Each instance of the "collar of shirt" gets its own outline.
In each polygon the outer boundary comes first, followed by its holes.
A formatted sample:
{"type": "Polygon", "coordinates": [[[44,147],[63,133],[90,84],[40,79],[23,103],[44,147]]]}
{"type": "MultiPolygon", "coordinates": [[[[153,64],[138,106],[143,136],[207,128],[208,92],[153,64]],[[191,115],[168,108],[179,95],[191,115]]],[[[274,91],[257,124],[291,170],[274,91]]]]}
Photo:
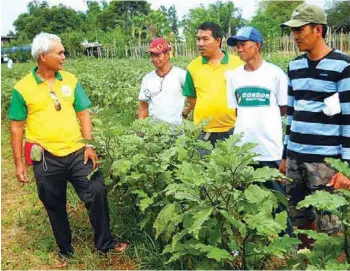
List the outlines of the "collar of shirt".
{"type": "MultiPolygon", "coordinates": [[[[34,67],[32,70],[32,74],[35,79],[38,85],[39,84],[41,83],[44,82],[41,78],[39,78],[36,72],[38,70],[38,66],[34,67]]],[[[64,80],[62,78],[62,75],[57,71],[55,74],[56,79],[60,80],[60,81],[64,80]]]]}

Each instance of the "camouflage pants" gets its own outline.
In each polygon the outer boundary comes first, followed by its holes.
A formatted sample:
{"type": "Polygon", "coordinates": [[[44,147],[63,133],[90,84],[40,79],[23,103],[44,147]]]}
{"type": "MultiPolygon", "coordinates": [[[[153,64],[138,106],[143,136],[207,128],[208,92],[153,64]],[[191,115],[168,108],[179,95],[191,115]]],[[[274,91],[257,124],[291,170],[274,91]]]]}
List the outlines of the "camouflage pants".
{"type": "Polygon", "coordinates": [[[307,196],[319,190],[327,190],[326,184],[329,183],[332,177],[337,172],[324,163],[306,162],[302,162],[287,158],[287,165],[286,176],[291,179],[293,179],[293,182],[287,182],[286,188],[287,196],[289,200],[289,214],[293,224],[298,227],[303,227],[308,222],[317,220],[316,221],[319,231],[331,234],[340,231],[340,225],[338,217],[325,212],[317,212],[311,207],[299,209],[296,209],[297,204],[307,196]]]}

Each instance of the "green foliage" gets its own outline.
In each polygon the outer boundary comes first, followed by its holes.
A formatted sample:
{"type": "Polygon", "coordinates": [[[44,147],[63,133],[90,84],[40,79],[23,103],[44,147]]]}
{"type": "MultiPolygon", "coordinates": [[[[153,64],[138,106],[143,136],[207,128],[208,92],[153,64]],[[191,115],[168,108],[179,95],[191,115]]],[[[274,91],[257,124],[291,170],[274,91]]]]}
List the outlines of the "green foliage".
{"type": "Polygon", "coordinates": [[[332,0],[334,1],[329,1],[327,4],[326,12],[327,16],[327,22],[329,26],[330,27],[339,32],[341,31],[345,33],[349,33],[350,31],[350,17],[347,15],[350,14],[350,4],[348,1],[332,0]]]}
{"type": "MultiPolygon", "coordinates": [[[[277,260],[278,268],[341,268],[331,259],[336,259],[344,244],[346,237],[329,238],[313,235],[319,245],[311,252],[304,251],[296,252],[297,239],[281,234],[286,225],[286,212],[275,213],[278,203],[286,200],[283,196],[277,195],[264,187],[263,182],[273,179],[277,180],[281,175],[277,170],[267,168],[253,169],[255,154],[251,153],[254,144],[239,145],[239,136],[234,136],[223,142],[219,142],[214,150],[210,143],[197,140],[201,128],[188,121],[178,128],[149,120],[136,120],[137,98],[142,77],[153,68],[148,60],[100,60],[78,59],[67,61],[65,68],[77,76],[93,102],[92,114],[94,125],[94,143],[98,149],[106,184],[109,191],[109,201],[111,209],[111,224],[114,231],[123,234],[123,239],[129,240],[133,246],[129,253],[139,261],[139,269],[259,269],[270,268],[277,260]],[[211,152],[206,156],[200,159],[199,151],[204,148],[211,152]]],[[[348,227],[350,219],[349,214],[350,192],[342,191],[334,195],[318,194],[316,200],[308,199],[302,204],[311,205],[340,213],[343,227],[348,227]]],[[[15,65],[12,70],[2,68],[2,114],[6,118],[12,86],[30,70],[34,63],[15,65]]],[[[176,66],[186,67],[190,59],[175,58],[176,66]]],[[[287,59],[276,57],[274,63],[283,66],[287,59]]]]}
{"type": "Polygon", "coordinates": [[[197,31],[198,26],[202,23],[206,21],[214,22],[218,24],[222,27],[224,36],[229,37],[238,27],[242,25],[241,11],[235,7],[233,2],[226,2],[218,1],[205,7],[202,3],[198,8],[191,9],[189,13],[183,18],[182,24],[184,27],[184,34],[187,42],[194,42],[197,31]]]}
{"type": "Polygon", "coordinates": [[[336,170],[341,173],[345,176],[349,178],[350,178],[350,168],[348,163],[344,161],[344,162],[339,159],[327,158],[324,160],[332,167],[336,170]]]}
{"type": "Polygon", "coordinates": [[[293,10],[305,1],[260,1],[257,13],[252,19],[249,24],[250,25],[256,27],[261,32],[267,42],[269,36],[279,36],[282,34],[280,24],[282,22],[288,21],[291,17],[293,10]]]}
{"type": "MultiPolygon", "coordinates": [[[[343,235],[339,236],[338,235],[330,236],[324,233],[319,233],[312,231],[298,230],[299,233],[302,233],[307,235],[315,240],[314,248],[312,252],[307,250],[303,251],[300,251],[299,263],[303,262],[303,259],[309,259],[310,263],[307,268],[326,269],[331,267],[338,270],[344,267],[349,268],[350,266],[350,240],[349,236],[350,232],[349,230],[350,224],[350,191],[339,190],[332,194],[326,191],[318,191],[312,195],[307,196],[303,201],[299,202],[297,208],[305,208],[312,206],[317,209],[319,214],[332,214],[338,216],[343,235]],[[340,264],[337,260],[341,253],[345,253],[345,259],[347,263],[340,264]]],[[[327,162],[329,162],[337,168],[342,168],[342,163],[334,159],[327,159],[327,162]]],[[[306,266],[299,265],[298,268],[305,268],[306,266]]]]}
{"type": "Polygon", "coordinates": [[[28,8],[29,12],[23,13],[15,20],[14,25],[18,36],[22,36],[27,39],[32,40],[35,35],[41,32],[48,32],[52,33],[59,34],[63,33],[68,30],[78,30],[82,28],[83,20],[79,13],[70,8],[66,7],[63,5],[54,6],[50,8],[46,2],[39,3],[38,1],[33,1],[28,4],[28,8]]]}
{"type": "Polygon", "coordinates": [[[278,202],[275,194],[260,184],[268,180],[278,179],[281,175],[277,170],[266,168],[255,170],[251,166],[254,162],[255,154],[250,153],[255,144],[239,145],[240,136],[232,136],[224,142],[219,142],[210,154],[201,159],[199,153],[201,148],[213,149],[208,142],[197,141],[200,128],[186,121],[182,126],[175,128],[163,123],[156,123],[150,120],[134,121],[131,126],[123,127],[118,122],[99,117],[95,119],[95,144],[101,154],[105,175],[111,179],[111,188],[116,200],[131,205],[130,210],[142,229],[154,236],[161,247],[168,266],[176,266],[187,261],[187,269],[196,266],[222,268],[231,268],[235,265],[240,268],[260,268],[268,263],[274,255],[271,251],[279,251],[279,256],[283,259],[292,251],[289,247],[297,241],[285,242],[277,242],[279,235],[286,227],[287,214],[284,212],[274,215],[278,202]],[[252,244],[258,244],[259,251],[257,252],[252,244]],[[208,265],[207,260],[215,260],[208,265]]]}
{"type": "Polygon", "coordinates": [[[318,209],[336,214],[338,214],[337,212],[338,208],[339,208],[347,204],[347,201],[342,197],[338,195],[332,194],[326,191],[317,191],[316,193],[311,196],[306,197],[303,201],[299,202],[298,206],[296,207],[301,208],[306,208],[310,206],[314,206],[318,209]]]}

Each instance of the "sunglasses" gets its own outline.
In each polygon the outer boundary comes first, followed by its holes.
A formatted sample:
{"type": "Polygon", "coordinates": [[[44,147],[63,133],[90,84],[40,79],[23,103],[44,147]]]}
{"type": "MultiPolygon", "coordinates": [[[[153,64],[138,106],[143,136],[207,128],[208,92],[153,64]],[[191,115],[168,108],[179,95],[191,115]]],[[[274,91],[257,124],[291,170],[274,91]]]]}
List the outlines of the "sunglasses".
{"type": "Polygon", "coordinates": [[[56,111],[60,111],[61,109],[61,105],[59,101],[57,96],[56,95],[54,91],[53,93],[52,89],[49,94],[52,99],[54,102],[54,104],[56,111]]]}

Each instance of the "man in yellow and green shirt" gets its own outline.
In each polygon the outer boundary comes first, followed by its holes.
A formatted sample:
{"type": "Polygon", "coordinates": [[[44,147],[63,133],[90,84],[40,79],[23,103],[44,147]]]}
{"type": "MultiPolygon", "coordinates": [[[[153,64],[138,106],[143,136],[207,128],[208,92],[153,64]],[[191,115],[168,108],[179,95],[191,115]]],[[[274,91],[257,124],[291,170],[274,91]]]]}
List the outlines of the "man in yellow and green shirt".
{"type": "Polygon", "coordinates": [[[186,79],[183,90],[183,95],[187,97],[189,105],[182,114],[186,118],[193,108],[194,110],[194,123],[198,124],[205,120],[209,121],[200,136],[201,139],[210,141],[214,145],[217,140],[223,140],[230,136],[233,132],[236,117],[234,109],[228,109],[225,71],[232,70],[244,63],[238,57],[231,55],[227,52],[221,50],[222,36],[223,38],[221,27],[215,23],[207,22],[199,26],[197,34],[197,46],[200,52],[201,56],[193,60],[189,65],[187,69],[186,79]]]}
{"type": "Polygon", "coordinates": [[[97,167],[98,157],[92,145],[82,143],[83,139],[92,140],[92,124],[88,109],[91,103],[84,90],[74,75],[62,70],[65,59],[64,48],[59,37],[55,35],[46,33],[40,33],[34,39],[32,45],[32,54],[38,66],[18,82],[13,89],[9,115],[11,122],[11,140],[16,169],[16,175],[18,182],[29,183],[27,168],[23,160],[23,135],[25,129],[26,143],[24,149],[27,163],[32,163],[38,189],[38,194],[48,214],[56,242],[59,248],[58,256],[60,261],[57,267],[65,267],[74,252],[71,242],[72,237],[67,215],[66,204],[67,181],[72,183],[81,200],[85,203],[94,232],[95,246],[97,250],[104,253],[110,250],[121,251],[126,248],[126,244],[117,244],[111,234],[109,223],[109,215],[106,191],[103,182],[102,173],[98,170],[88,181],[88,175],[97,167]]]}

